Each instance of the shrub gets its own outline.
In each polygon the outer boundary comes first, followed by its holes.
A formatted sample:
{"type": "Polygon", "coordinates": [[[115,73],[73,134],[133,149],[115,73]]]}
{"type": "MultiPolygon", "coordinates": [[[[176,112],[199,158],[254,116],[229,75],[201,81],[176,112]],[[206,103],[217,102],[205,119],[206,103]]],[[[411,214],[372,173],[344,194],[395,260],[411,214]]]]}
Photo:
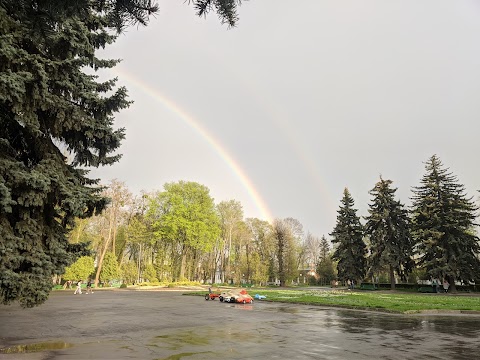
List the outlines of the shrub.
{"type": "Polygon", "coordinates": [[[124,263],[120,267],[122,279],[126,282],[129,283],[134,283],[137,278],[137,267],[135,263],[131,261],[124,263]]]}
{"type": "Polygon", "coordinates": [[[70,266],[66,268],[62,279],[75,281],[87,279],[94,271],[94,261],[93,257],[86,256],[80,257],[77,261],[70,266]]]}
{"type": "Polygon", "coordinates": [[[120,277],[120,273],[118,264],[117,260],[115,256],[112,252],[107,252],[105,255],[100,275],[100,277],[102,281],[107,282],[111,281],[120,277]]]}
{"type": "Polygon", "coordinates": [[[151,264],[147,264],[143,272],[142,277],[151,283],[156,282],[158,283],[158,280],[156,275],[156,271],[153,265],[151,264]]]}

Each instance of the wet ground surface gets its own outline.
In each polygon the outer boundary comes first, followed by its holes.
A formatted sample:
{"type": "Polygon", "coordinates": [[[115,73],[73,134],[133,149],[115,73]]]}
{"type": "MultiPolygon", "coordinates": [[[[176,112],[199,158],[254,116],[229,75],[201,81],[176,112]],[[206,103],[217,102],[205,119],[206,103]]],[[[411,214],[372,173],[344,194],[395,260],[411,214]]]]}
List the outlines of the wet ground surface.
{"type": "Polygon", "coordinates": [[[185,291],[98,291],[93,294],[74,295],[69,291],[54,292],[43,306],[31,309],[22,309],[17,306],[0,306],[0,350],[0,359],[159,359],[280,359],[478,359],[480,352],[480,318],[472,316],[433,315],[395,315],[309,306],[272,303],[258,301],[251,305],[221,303],[217,301],[205,301],[203,297],[182,295],[185,291]]]}

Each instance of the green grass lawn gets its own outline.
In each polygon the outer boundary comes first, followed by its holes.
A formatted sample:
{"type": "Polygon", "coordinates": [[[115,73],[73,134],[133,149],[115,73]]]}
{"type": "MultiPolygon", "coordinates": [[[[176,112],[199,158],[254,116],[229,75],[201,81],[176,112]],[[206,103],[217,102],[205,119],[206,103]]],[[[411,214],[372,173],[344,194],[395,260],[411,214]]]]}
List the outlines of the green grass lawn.
{"type": "Polygon", "coordinates": [[[449,295],[431,294],[427,295],[397,292],[371,292],[338,290],[324,291],[320,290],[316,291],[302,290],[285,290],[249,289],[249,293],[253,296],[256,294],[265,295],[267,301],[290,303],[333,306],[349,308],[367,309],[383,311],[403,313],[408,312],[417,312],[437,310],[442,311],[478,311],[480,314],[480,297],[476,296],[460,295],[461,296],[449,295]]]}

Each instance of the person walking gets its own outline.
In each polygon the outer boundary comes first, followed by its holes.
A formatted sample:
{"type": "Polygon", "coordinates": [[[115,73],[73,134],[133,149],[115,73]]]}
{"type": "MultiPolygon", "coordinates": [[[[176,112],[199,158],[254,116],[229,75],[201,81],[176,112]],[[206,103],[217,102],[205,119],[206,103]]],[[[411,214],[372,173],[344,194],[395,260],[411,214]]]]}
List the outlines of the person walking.
{"type": "Polygon", "coordinates": [[[76,290],[75,290],[74,294],[82,294],[81,287],[82,281],[80,281],[82,280],[78,281],[76,290]]]}
{"type": "Polygon", "coordinates": [[[447,293],[448,293],[449,287],[450,286],[449,282],[445,279],[444,278],[443,284],[444,292],[447,293]]]}
{"type": "Polygon", "coordinates": [[[86,294],[93,293],[92,288],[92,283],[91,279],[88,279],[88,281],[86,287],[87,291],[86,289],[86,294]]]}

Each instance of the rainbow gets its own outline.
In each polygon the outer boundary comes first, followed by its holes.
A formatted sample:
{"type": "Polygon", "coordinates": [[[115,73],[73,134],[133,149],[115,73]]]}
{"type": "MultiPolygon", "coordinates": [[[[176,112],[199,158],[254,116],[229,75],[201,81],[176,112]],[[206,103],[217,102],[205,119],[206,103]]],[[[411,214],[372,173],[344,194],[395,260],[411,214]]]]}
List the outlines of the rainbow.
{"type": "Polygon", "coordinates": [[[289,116],[282,111],[282,106],[271,97],[266,89],[262,90],[262,84],[255,81],[255,78],[242,73],[241,70],[231,71],[231,69],[225,66],[225,62],[219,62],[215,66],[222,66],[229,75],[235,78],[235,83],[239,84],[243,89],[247,91],[256,102],[261,105],[267,115],[272,119],[276,126],[287,140],[290,145],[290,149],[296,156],[298,160],[304,167],[316,184],[315,190],[320,196],[324,205],[328,206],[331,213],[336,214],[337,208],[337,199],[334,199],[329,191],[322,174],[317,163],[318,161],[312,156],[310,151],[305,147],[304,142],[296,128],[289,119],[289,116]]]}
{"type": "Polygon", "coordinates": [[[264,220],[271,222],[273,219],[271,212],[264,200],[255,188],[254,184],[245,172],[219,140],[213,137],[211,133],[196,119],[185,111],[177,104],[171,100],[157,89],[145,82],[140,80],[127,72],[118,68],[109,70],[115,75],[126,81],[139,89],[159,103],[181,119],[198,133],[215,151],[222,159],[240,181],[247,191],[264,220]]]}
{"type": "Polygon", "coordinates": [[[271,117],[275,120],[275,124],[285,137],[290,145],[293,152],[317,185],[315,189],[319,194],[323,200],[325,205],[329,207],[331,213],[336,213],[337,207],[335,200],[327,190],[328,188],[325,183],[324,179],[315,160],[303,144],[304,142],[296,129],[288,119],[288,117],[282,111],[280,106],[274,105],[272,99],[268,97],[268,92],[263,93],[259,93],[257,89],[262,88],[258,85],[249,85],[249,90],[257,100],[261,100],[263,107],[266,108],[271,117]]]}

